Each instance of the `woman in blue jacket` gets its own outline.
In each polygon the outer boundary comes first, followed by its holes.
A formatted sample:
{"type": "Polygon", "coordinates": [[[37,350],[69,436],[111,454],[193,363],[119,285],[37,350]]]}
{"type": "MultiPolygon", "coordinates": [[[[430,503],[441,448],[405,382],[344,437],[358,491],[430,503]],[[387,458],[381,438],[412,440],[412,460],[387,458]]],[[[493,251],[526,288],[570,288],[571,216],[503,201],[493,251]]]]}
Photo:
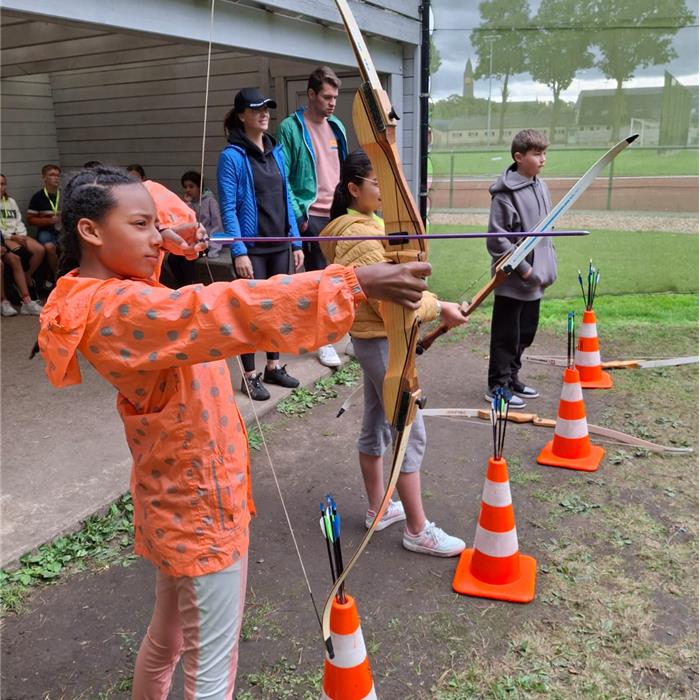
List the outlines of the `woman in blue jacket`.
{"type": "MultiPolygon", "coordinates": [[[[223,122],[229,143],[220,154],[217,172],[219,199],[225,234],[236,237],[270,237],[289,236],[290,243],[274,243],[237,241],[230,249],[237,278],[254,279],[266,279],[278,274],[289,274],[303,265],[302,245],[292,207],[285,166],[281,148],[267,132],[269,125],[269,108],[276,108],[276,102],[266,97],[256,88],[244,88],[236,95],[233,107],[223,122]]],[[[267,353],[267,363],[264,373],[255,373],[255,354],[241,355],[244,371],[241,390],[256,400],[267,400],[271,396],[261,382],[292,388],[299,386],[299,381],[286,373],[286,366],[279,365],[279,353],[267,353]]]]}

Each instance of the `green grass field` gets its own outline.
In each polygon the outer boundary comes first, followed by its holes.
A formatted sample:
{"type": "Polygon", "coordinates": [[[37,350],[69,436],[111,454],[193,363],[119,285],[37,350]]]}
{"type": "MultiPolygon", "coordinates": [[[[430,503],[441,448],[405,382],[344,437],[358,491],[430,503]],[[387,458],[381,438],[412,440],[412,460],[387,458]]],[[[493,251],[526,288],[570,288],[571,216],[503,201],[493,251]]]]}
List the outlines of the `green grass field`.
{"type": "MultiPolygon", "coordinates": [[[[698,175],[698,150],[694,148],[662,151],[651,148],[644,148],[632,146],[615,160],[613,173],[617,176],[663,176],[698,175]]],[[[501,150],[475,151],[456,153],[454,157],[454,176],[480,176],[491,177],[500,173],[511,161],[509,148],[505,147],[501,150]]],[[[543,172],[544,177],[580,176],[605,152],[605,148],[596,149],[574,150],[559,148],[555,145],[548,150],[546,167],[543,172]]],[[[450,153],[433,152],[429,155],[434,177],[450,177],[450,153]]],[[[603,175],[608,175],[607,168],[603,175]]]]}
{"type": "MultiPolygon", "coordinates": [[[[582,302],[577,277],[578,269],[586,269],[591,258],[601,274],[598,296],[661,293],[698,294],[698,237],[693,235],[655,231],[639,232],[596,230],[588,236],[555,239],[558,258],[558,280],[546,293],[547,300],[572,299],[579,306],[582,302]]],[[[434,269],[430,282],[431,289],[442,298],[450,300],[468,299],[490,279],[490,259],[483,240],[435,241],[431,243],[429,257],[434,269]]],[[[431,232],[478,230],[478,227],[431,226],[431,232]]]]}

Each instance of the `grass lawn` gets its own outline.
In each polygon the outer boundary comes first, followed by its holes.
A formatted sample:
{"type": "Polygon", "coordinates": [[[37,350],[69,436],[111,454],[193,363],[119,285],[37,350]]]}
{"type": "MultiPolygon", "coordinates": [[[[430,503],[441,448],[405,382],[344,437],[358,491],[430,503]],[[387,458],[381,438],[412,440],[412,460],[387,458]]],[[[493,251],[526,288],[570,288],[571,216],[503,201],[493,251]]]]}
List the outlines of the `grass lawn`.
{"type": "MultiPolygon", "coordinates": [[[[645,294],[656,293],[698,294],[698,237],[690,235],[656,231],[639,232],[596,230],[588,236],[560,238],[555,241],[558,257],[558,281],[547,291],[546,300],[572,299],[578,309],[582,302],[578,278],[578,269],[586,270],[590,257],[601,272],[599,295],[601,305],[605,295],[645,294]]],[[[482,240],[431,242],[429,256],[434,271],[430,281],[431,289],[443,299],[452,300],[468,299],[490,279],[489,265],[490,257],[482,240]]],[[[478,227],[431,226],[431,232],[474,230],[478,227]]]]}
{"type": "MultiPolygon", "coordinates": [[[[698,149],[690,149],[659,151],[655,149],[631,146],[628,150],[618,156],[614,163],[614,175],[619,176],[673,176],[698,174],[698,149]]],[[[605,152],[605,148],[596,149],[572,150],[553,146],[548,150],[547,161],[543,174],[544,177],[580,176],[605,152]]],[[[485,176],[490,177],[500,174],[511,161],[509,147],[505,147],[500,151],[476,151],[456,153],[454,160],[454,176],[485,176]]],[[[432,152],[430,156],[433,177],[450,177],[450,153],[432,152]]],[[[603,175],[608,176],[607,168],[603,175]]]]}

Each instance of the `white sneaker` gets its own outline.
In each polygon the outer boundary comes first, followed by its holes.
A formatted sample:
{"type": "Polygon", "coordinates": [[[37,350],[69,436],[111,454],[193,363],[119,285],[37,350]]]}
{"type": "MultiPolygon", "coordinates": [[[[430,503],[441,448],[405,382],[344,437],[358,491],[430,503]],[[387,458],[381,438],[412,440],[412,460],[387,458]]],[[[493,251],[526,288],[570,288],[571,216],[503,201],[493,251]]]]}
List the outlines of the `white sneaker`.
{"type": "Polygon", "coordinates": [[[42,311],[42,308],[38,302],[34,300],[30,300],[29,302],[23,303],[22,302],[19,314],[23,315],[40,315],[42,311]]]}
{"type": "Polygon", "coordinates": [[[18,314],[17,310],[14,307],[8,300],[2,300],[0,307],[0,313],[3,317],[7,317],[14,316],[18,314]]]}
{"type": "MultiPolygon", "coordinates": [[[[380,531],[386,528],[396,522],[401,521],[406,519],[404,508],[401,501],[397,501],[391,500],[388,505],[387,508],[374,531],[380,531]]],[[[365,523],[366,529],[370,528],[376,516],[375,511],[368,510],[366,514],[365,523]]]]}
{"type": "Polygon", "coordinates": [[[327,345],[319,348],[318,353],[319,361],[325,366],[333,368],[338,367],[342,364],[340,359],[333,345],[327,345]]]}
{"type": "Polygon", "coordinates": [[[349,341],[345,348],[344,353],[349,356],[351,357],[355,357],[355,353],[354,348],[352,341],[349,341]]]}
{"type": "Polygon", "coordinates": [[[403,547],[411,551],[442,557],[451,557],[460,554],[465,548],[465,542],[457,537],[450,536],[433,523],[426,520],[425,524],[421,532],[416,535],[412,535],[405,528],[403,536],[403,547]]]}

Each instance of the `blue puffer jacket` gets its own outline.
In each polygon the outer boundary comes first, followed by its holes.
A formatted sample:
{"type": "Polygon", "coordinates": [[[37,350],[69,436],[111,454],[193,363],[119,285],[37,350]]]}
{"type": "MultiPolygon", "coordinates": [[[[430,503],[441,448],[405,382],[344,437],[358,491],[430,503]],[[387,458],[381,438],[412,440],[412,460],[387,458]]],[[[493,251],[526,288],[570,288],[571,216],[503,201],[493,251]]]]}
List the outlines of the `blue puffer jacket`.
{"type": "MultiPolygon", "coordinates": [[[[258,236],[258,212],[252,170],[244,149],[234,144],[228,144],[220,154],[217,169],[218,195],[225,234],[232,236],[253,237],[258,236]]],[[[296,239],[292,243],[293,249],[301,249],[302,245],[297,224],[294,216],[284,159],[281,147],[277,144],[273,150],[273,156],[283,177],[287,199],[287,209],[289,226],[287,232],[291,238],[296,239]]],[[[256,243],[245,243],[238,241],[231,246],[233,257],[246,255],[249,247],[253,247],[256,243]]]]}

